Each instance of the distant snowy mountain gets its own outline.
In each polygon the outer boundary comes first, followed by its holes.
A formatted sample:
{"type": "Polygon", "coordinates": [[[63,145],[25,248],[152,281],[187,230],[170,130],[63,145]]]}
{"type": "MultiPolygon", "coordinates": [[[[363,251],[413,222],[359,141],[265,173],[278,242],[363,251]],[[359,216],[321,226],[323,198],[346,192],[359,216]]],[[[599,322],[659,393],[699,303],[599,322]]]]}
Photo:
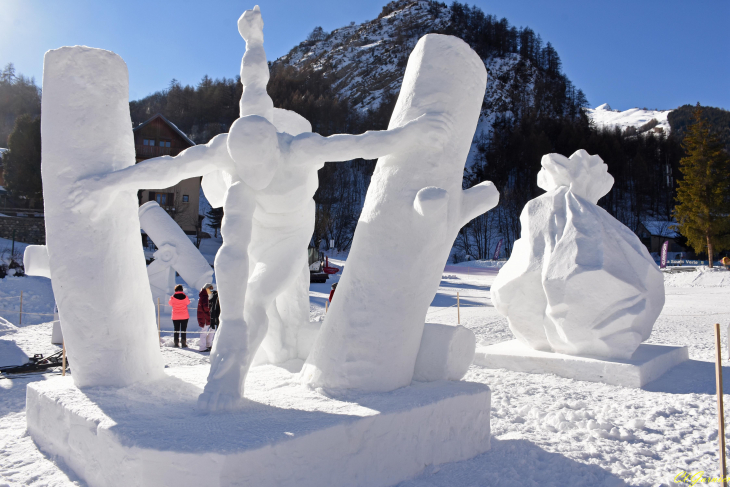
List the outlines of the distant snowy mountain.
{"type": "MultiPolygon", "coordinates": [[[[418,1],[395,1],[388,5],[384,10],[392,10],[387,14],[361,24],[353,24],[337,29],[319,39],[311,39],[301,43],[275,62],[295,67],[301,70],[323,70],[327,79],[334,80],[333,89],[338,97],[349,100],[354,108],[364,112],[370,109],[376,109],[387,96],[397,94],[400,90],[408,57],[418,40],[427,33],[446,33],[452,22],[452,8],[437,2],[422,0],[418,1]]],[[[517,92],[523,97],[529,97],[533,89],[537,68],[517,53],[508,52],[487,57],[484,61],[488,74],[488,80],[481,116],[474,138],[473,153],[478,139],[489,132],[496,117],[500,115],[510,116],[513,98],[517,92]]]]}
{"type": "Polygon", "coordinates": [[[624,111],[612,110],[609,104],[605,103],[594,109],[585,109],[586,113],[598,127],[618,127],[623,131],[630,130],[632,126],[639,134],[651,130],[655,132],[663,132],[667,134],[670,132],[670,124],[668,120],[668,115],[672,110],[663,111],[634,108],[624,111]]]}

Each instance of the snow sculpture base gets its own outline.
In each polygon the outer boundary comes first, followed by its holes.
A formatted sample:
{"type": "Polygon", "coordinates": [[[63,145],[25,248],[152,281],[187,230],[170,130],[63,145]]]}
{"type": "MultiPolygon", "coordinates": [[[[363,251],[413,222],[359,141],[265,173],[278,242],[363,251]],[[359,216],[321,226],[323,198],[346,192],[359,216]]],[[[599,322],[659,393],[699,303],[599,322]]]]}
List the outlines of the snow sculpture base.
{"type": "Polygon", "coordinates": [[[199,366],[168,369],[166,378],[148,385],[136,385],[121,389],[91,388],[80,391],[68,376],[31,384],[27,390],[27,429],[41,450],[62,460],[91,486],[242,486],[389,486],[419,474],[425,466],[469,459],[490,449],[490,389],[482,384],[447,381],[416,384],[387,393],[350,395],[343,400],[329,398],[296,383],[296,374],[271,364],[251,369],[246,384],[246,408],[236,413],[205,413],[196,411],[196,402],[205,382],[209,366],[199,366]]]}
{"type": "Polygon", "coordinates": [[[577,380],[596,382],[626,387],[638,388],[658,378],[675,366],[689,359],[687,347],[683,347],[647,344],[641,344],[629,360],[589,358],[535,350],[516,340],[512,340],[485,347],[478,347],[475,354],[474,364],[490,368],[501,368],[513,371],[544,374],[549,373],[577,380]]]}

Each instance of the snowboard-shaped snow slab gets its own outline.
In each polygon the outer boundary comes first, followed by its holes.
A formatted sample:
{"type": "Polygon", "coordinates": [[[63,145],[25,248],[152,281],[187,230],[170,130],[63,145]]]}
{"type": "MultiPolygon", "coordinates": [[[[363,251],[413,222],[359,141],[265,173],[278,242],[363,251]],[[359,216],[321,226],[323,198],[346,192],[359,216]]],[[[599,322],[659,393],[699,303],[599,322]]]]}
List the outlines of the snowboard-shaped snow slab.
{"type": "MultiPolygon", "coordinates": [[[[206,379],[208,366],[183,367],[165,370],[169,376],[159,381],[122,388],[76,388],[69,377],[59,377],[29,385],[27,392],[27,428],[37,445],[48,454],[60,458],[92,487],[133,486],[179,487],[194,486],[388,486],[417,475],[427,466],[469,459],[490,449],[490,389],[482,384],[448,381],[419,383],[387,393],[351,395],[333,399],[296,383],[294,373],[272,365],[251,368],[246,385],[246,408],[232,413],[207,413],[196,410],[196,403],[206,379]]],[[[301,361],[287,363],[301,365],[301,361]]]]}
{"type": "Polygon", "coordinates": [[[646,344],[641,344],[630,359],[605,359],[585,357],[535,350],[515,339],[486,347],[478,347],[475,354],[474,364],[496,369],[501,368],[514,371],[544,374],[550,373],[572,379],[635,388],[639,388],[657,379],[673,367],[689,359],[687,347],[646,344]]]}

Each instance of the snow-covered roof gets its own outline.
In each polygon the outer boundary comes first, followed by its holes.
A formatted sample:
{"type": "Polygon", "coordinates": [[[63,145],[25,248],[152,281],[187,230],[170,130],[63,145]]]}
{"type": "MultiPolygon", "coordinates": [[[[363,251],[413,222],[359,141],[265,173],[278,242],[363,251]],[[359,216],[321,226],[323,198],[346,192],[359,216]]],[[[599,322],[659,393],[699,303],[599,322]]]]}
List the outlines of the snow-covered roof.
{"type": "Polygon", "coordinates": [[[680,236],[679,232],[669,227],[677,223],[673,221],[651,220],[643,220],[642,223],[649,233],[653,236],[658,236],[668,238],[675,238],[680,236]]]}
{"type": "Polygon", "coordinates": [[[167,124],[179,135],[185,140],[192,146],[197,144],[194,142],[178,128],[175,124],[171,122],[165,117],[162,114],[158,113],[152,117],[138,126],[133,129],[134,132],[141,129],[154,120],[160,118],[167,124]]]}

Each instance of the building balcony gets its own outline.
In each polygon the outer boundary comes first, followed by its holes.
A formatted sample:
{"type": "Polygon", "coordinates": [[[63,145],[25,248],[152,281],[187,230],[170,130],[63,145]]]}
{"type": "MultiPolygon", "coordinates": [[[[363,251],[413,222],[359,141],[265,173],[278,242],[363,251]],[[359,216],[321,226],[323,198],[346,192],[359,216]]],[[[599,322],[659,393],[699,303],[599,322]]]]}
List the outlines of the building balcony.
{"type": "Polygon", "coordinates": [[[179,154],[184,148],[150,146],[140,145],[135,145],[135,149],[137,158],[145,158],[143,159],[166,155],[175,156],[179,154]]]}

